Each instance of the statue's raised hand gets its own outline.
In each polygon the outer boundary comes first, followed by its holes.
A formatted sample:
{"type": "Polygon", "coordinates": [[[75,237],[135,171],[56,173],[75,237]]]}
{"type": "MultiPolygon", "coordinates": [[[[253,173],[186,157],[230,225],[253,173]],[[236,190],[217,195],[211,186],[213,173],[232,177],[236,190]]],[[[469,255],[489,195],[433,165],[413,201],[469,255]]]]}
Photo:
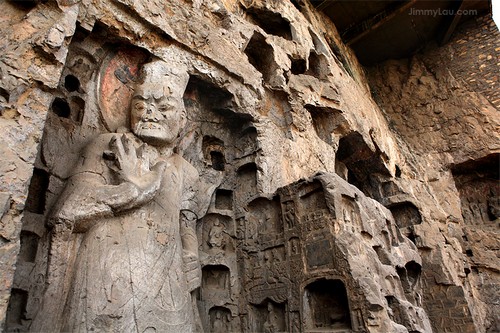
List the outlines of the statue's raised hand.
{"type": "Polygon", "coordinates": [[[142,145],[136,148],[132,139],[125,134],[113,136],[109,143],[110,151],[105,152],[105,156],[113,162],[109,166],[119,177],[122,181],[131,183],[135,185],[141,190],[148,191],[159,188],[162,176],[166,166],[166,161],[158,161],[149,171],[149,161],[143,157],[144,146],[142,145]]]}

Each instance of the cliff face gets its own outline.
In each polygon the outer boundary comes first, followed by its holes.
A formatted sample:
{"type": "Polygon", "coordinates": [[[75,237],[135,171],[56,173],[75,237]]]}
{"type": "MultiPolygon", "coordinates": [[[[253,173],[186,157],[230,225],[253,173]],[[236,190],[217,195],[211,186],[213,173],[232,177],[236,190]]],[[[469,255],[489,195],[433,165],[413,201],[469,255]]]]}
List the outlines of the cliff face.
{"type": "Polygon", "coordinates": [[[498,173],[499,167],[498,66],[499,60],[498,29],[489,15],[467,22],[458,29],[450,42],[442,47],[431,46],[419,56],[399,61],[389,61],[369,70],[370,79],[374,94],[395,133],[405,145],[407,160],[411,162],[415,175],[413,180],[401,185],[401,192],[412,192],[422,206],[423,223],[414,227],[413,232],[424,261],[431,269],[424,273],[424,283],[427,287],[426,306],[435,330],[447,329],[451,331],[459,330],[466,316],[452,315],[443,300],[468,309],[470,326],[473,322],[477,331],[499,330],[496,318],[498,293],[491,291],[498,289],[499,268],[497,259],[499,222],[498,210],[499,196],[498,173]],[[419,190],[410,182],[418,182],[424,186],[419,190]],[[453,294],[460,295],[461,300],[456,300],[453,294]]]}
{"type": "MultiPolygon", "coordinates": [[[[62,315],[47,301],[57,280],[62,286],[55,294],[64,304],[74,290],[78,270],[71,265],[80,260],[89,234],[79,231],[61,232],[63,224],[51,223],[55,204],[60,202],[90,144],[103,133],[130,132],[129,108],[143,64],[159,59],[190,75],[187,87],[174,84],[169,93],[182,94],[187,120],[175,150],[196,169],[204,185],[194,190],[208,206],[194,221],[199,286],[192,293],[197,315],[189,320],[206,331],[293,331],[340,330],[356,332],[479,332],[496,330],[498,275],[498,119],[498,32],[489,19],[465,26],[447,46],[432,48],[412,59],[392,61],[364,70],[352,53],[341,41],[333,24],[304,1],[175,0],[171,1],[85,0],[81,1],[1,2],[0,96],[2,137],[0,169],[0,246],[2,274],[0,314],[8,330],[26,331],[39,329],[41,312],[55,315],[45,321],[61,329],[62,315]]],[[[124,316],[102,311],[98,320],[91,322],[85,329],[110,330],[124,316]]],[[[108,166],[111,154],[104,151],[96,158],[108,166]]],[[[172,235],[155,237],[163,246],[172,235]]],[[[108,296],[111,304],[122,296],[108,296]]],[[[131,212],[111,213],[115,218],[131,212]]],[[[93,222],[100,225],[103,214],[93,222]]]]}

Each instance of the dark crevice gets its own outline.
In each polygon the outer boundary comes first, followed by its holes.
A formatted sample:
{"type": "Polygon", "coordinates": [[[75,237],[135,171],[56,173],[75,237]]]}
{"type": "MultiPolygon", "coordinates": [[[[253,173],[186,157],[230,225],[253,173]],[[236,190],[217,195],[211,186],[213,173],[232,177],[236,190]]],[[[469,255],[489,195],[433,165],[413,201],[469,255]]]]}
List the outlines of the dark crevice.
{"type": "Polygon", "coordinates": [[[44,3],[48,1],[46,0],[8,0],[8,2],[16,7],[21,10],[27,11],[27,12],[35,8],[38,3],[44,3]]]}
{"type": "Polygon", "coordinates": [[[272,76],[275,69],[276,65],[273,58],[274,51],[271,45],[270,45],[265,41],[265,37],[259,33],[255,33],[252,37],[244,51],[247,56],[249,61],[263,76],[264,82],[269,82],[272,76]]]}
{"type": "Polygon", "coordinates": [[[336,45],[334,41],[327,37],[327,41],[330,48],[334,55],[335,59],[340,66],[344,69],[344,71],[354,78],[354,74],[352,70],[348,60],[347,59],[343,54],[344,52],[336,45]]]}
{"type": "Polygon", "coordinates": [[[401,178],[401,171],[399,167],[399,166],[396,165],[395,168],[395,176],[399,178],[400,176],[401,178]]]}
{"type": "Polygon", "coordinates": [[[290,0],[290,1],[295,8],[300,11],[302,10],[302,5],[301,0],[290,0]]]}
{"type": "Polygon", "coordinates": [[[402,202],[395,204],[391,205],[388,207],[394,217],[395,221],[399,228],[404,228],[423,223],[422,222],[421,214],[418,209],[413,203],[409,202],[402,202]]]}
{"type": "Polygon", "coordinates": [[[303,59],[291,59],[291,70],[292,74],[296,75],[303,74],[306,72],[307,68],[307,64],[305,60],[303,59]]]}
{"type": "Polygon", "coordinates": [[[278,36],[286,39],[291,41],[292,37],[290,23],[285,19],[278,13],[272,12],[268,10],[259,8],[252,7],[247,10],[247,12],[251,19],[268,34],[278,36]]]}
{"type": "Polygon", "coordinates": [[[20,235],[20,251],[18,257],[19,261],[24,262],[34,262],[36,257],[39,239],[39,236],[34,233],[29,231],[23,230],[20,235]]]}
{"type": "Polygon", "coordinates": [[[49,179],[50,175],[44,170],[35,167],[31,181],[29,186],[29,190],[28,197],[26,203],[25,209],[30,212],[38,214],[43,214],[45,210],[46,197],[46,193],[49,185],[49,179]]]}
{"type": "Polygon", "coordinates": [[[51,108],[51,109],[54,113],[60,117],[65,118],[70,118],[71,112],[70,106],[66,100],[62,98],[56,97],[52,103],[51,108]]]}
{"type": "Polygon", "coordinates": [[[64,86],[68,92],[72,92],[77,91],[80,87],[80,82],[78,78],[76,76],[69,74],[64,79],[64,86]]]}
{"type": "Polygon", "coordinates": [[[5,89],[1,87],[0,88],[0,101],[1,103],[3,98],[4,102],[9,102],[10,96],[9,92],[5,89]]]}

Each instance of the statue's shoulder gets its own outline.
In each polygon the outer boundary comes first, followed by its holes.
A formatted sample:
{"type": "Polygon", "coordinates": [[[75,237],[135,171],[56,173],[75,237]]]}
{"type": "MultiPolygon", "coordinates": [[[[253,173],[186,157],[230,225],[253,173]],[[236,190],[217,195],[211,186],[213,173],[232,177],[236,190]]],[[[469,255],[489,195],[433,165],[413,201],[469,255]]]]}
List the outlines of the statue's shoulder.
{"type": "Polygon", "coordinates": [[[189,178],[198,178],[198,172],[196,168],[189,162],[180,155],[176,153],[172,155],[174,162],[178,169],[182,171],[182,173],[189,178]]]}

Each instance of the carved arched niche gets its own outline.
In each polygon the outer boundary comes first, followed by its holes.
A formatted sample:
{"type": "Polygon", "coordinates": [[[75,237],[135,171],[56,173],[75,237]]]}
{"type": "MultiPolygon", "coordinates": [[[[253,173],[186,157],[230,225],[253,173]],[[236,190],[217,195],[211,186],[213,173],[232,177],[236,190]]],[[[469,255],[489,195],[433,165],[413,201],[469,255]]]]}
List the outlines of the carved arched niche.
{"type": "Polygon", "coordinates": [[[278,303],[266,298],[262,303],[251,306],[250,331],[257,332],[283,332],[287,331],[287,308],[286,303],[278,303]]]}
{"type": "Polygon", "coordinates": [[[204,158],[207,164],[213,169],[219,171],[224,171],[226,162],[224,152],[225,150],[223,141],[215,137],[211,136],[204,136],[202,146],[204,158]]]}
{"type": "Polygon", "coordinates": [[[313,282],[307,285],[304,290],[303,299],[303,312],[302,314],[306,332],[314,332],[322,330],[328,331],[339,330],[347,330],[351,329],[351,322],[349,304],[347,293],[344,283],[340,280],[336,279],[332,280],[322,279],[313,282]]]}
{"type": "Polygon", "coordinates": [[[246,197],[250,197],[257,193],[258,175],[258,168],[256,162],[249,162],[238,167],[237,171],[238,183],[238,189],[239,197],[243,199],[246,197]],[[242,194],[245,193],[245,195],[242,194]]]}
{"type": "Polygon", "coordinates": [[[217,255],[217,253],[234,253],[234,246],[232,236],[234,233],[234,224],[232,219],[228,216],[214,213],[211,213],[204,216],[202,220],[198,224],[197,232],[201,250],[210,255],[217,255]]]}
{"type": "Polygon", "coordinates": [[[280,215],[281,209],[281,204],[277,198],[271,199],[261,197],[255,199],[249,203],[247,207],[248,211],[247,215],[246,238],[260,244],[264,244],[267,242],[275,240],[283,237],[283,222],[280,215]]]}
{"type": "Polygon", "coordinates": [[[216,306],[209,309],[209,328],[208,332],[215,333],[225,333],[235,331],[238,329],[234,325],[233,318],[231,312],[227,307],[216,306]]]}
{"type": "Polygon", "coordinates": [[[229,301],[231,293],[230,280],[230,270],[227,266],[223,265],[207,265],[202,268],[202,273],[201,296],[203,301],[211,301],[218,304],[223,304],[228,301],[229,301]]]}
{"type": "Polygon", "coordinates": [[[420,297],[418,292],[421,288],[421,276],[422,266],[418,263],[414,261],[408,261],[404,267],[396,266],[396,270],[400,278],[406,298],[414,305],[421,306],[420,301],[420,297]]]}

